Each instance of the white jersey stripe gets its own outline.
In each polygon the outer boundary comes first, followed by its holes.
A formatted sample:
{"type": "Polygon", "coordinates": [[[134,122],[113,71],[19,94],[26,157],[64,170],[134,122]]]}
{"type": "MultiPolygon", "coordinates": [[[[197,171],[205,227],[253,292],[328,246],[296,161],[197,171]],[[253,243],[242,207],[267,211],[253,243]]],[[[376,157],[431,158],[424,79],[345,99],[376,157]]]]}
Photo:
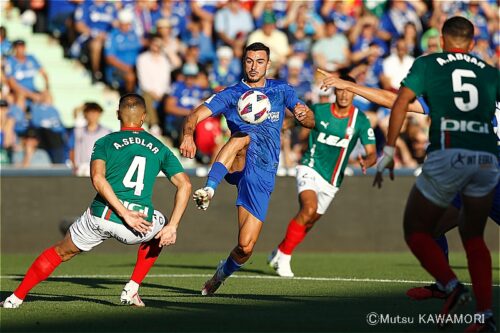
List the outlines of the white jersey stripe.
{"type": "Polygon", "coordinates": [[[354,111],[352,117],[352,118],[348,123],[346,130],[346,132],[348,132],[349,128],[353,129],[352,130],[351,133],[347,133],[347,137],[347,144],[345,148],[342,148],[342,152],[340,158],[340,162],[337,167],[334,171],[333,181],[331,183],[335,186],[336,186],[338,178],[341,173],[343,164],[347,154],[349,144],[354,134],[354,126],[355,128],[358,113],[358,109],[354,107],[354,111]]]}

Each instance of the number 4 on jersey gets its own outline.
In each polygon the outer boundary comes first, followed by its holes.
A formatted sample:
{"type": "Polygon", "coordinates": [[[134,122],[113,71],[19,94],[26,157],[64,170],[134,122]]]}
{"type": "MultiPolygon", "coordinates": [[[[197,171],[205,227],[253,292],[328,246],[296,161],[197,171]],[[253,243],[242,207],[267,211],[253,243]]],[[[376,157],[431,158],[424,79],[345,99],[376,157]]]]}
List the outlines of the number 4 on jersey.
{"type": "Polygon", "coordinates": [[[140,196],[144,187],[144,176],[145,172],[146,158],[141,156],[135,156],[123,180],[123,185],[128,188],[134,188],[134,195],[140,196]],[[132,180],[136,172],[137,171],[136,181],[132,180]]]}

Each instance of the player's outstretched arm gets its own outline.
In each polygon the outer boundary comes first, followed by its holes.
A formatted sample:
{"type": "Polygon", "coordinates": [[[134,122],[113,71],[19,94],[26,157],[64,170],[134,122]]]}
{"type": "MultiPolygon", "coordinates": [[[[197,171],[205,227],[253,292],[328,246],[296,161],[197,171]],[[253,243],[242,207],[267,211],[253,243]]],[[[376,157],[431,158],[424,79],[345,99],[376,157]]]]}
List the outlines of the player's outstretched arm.
{"type": "Polygon", "coordinates": [[[174,206],[169,221],[155,237],[156,239],[160,239],[159,246],[167,246],[175,244],[176,240],[176,231],[190,199],[192,188],[190,180],[186,173],[183,172],[173,175],[170,180],[177,189],[174,201],[174,206]]]}
{"type": "Polygon", "coordinates": [[[293,112],[294,116],[300,124],[304,127],[309,128],[309,129],[314,128],[315,124],[314,114],[306,105],[299,103],[297,103],[294,108],[293,112]]]}
{"type": "Polygon", "coordinates": [[[152,224],[143,219],[148,216],[142,212],[129,210],[122,204],[114,192],[111,186],[105,177],[106,171],[106,165],[104,160],[98,160],[100,159],[91,161],[91,180],[93,185],[96,190],[108,203],[108,204],[118,216],[122,218],[128,225],[138,232],[145,233],[151,229],[151,225],[152,224]]]}
{"type": "Polygon", "coordinates": [[[183,126],[183,131],[181,143],[180,148],[180,152],[182,156],[189,158],[194,158],[196,151],[196,146],[194,142],[194,132],[197,125],[199,123],[210,116],[212,112],[209,108],[202,104],[195,109],[186,119],[183,126]]]}
{"type": "MultiPolygon", "coordinates": [[[[355,94],[365,98],[371,102],[387,108],[392,108],[397,96],[395,93],[387,90],[363,86],[356,83],[344,80],[334,76],[320,69],[317,70],[325,76],[320,89],[326,90],[332,87],[340,89],[345,89],[355,94]]],[[[424,113],[422,106],[418,101],[413,101],[409,106],[409,110],[407,111],[418,113],[424,113]]]]}

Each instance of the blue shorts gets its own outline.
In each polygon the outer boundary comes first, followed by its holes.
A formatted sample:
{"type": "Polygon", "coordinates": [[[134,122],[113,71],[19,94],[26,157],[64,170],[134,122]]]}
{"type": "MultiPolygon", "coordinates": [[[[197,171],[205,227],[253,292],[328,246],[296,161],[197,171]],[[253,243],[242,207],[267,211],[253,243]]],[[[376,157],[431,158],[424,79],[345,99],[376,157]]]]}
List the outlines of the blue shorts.
{"type": "MultiPolygon", "coordinates": [[[[489,217],[499,225],[500,225],[500,182],[496,185],[493,203],[491,210],[489,214],[489,217]]],[[[460,194],[457,194],[453,200],[452,205],[458,209],[460,209],[462,205],[460,194]]]]}
{"type": "Polygon", "coordinates": [[[236,202],[236,206],[242,206],[258,219],[262,222],[264,222],[267,214],[271,194],[274,188],[275,178],[275,172],[271,172],[262,169],[254,165],[251,161],[247,159],[244,170],[240,172],[230,173],[225,176],[226,181],[231,184],[237,186],[238,193],[236,202]]]}

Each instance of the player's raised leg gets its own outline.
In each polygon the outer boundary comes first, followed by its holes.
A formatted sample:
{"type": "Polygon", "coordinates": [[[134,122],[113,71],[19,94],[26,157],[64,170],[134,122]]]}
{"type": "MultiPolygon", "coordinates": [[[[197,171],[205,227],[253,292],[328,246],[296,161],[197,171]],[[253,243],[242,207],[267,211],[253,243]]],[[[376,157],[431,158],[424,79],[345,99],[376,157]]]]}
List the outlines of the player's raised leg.
{"type": "Polygon", "coordinates": [[[242,206],[238,206],[238,219],[239,225],[238,244],[231,252],[227,259],[220,262],[213,277],[206,282],[202,290],[202,295],[213,295],[215,292],[227,278],[240,269],[245,262],[249,259],[253,252],[253,249],[259,237],[263,223],[256,217],[251,214],[247,209],[242,206]]]}
{"type": "Polygon", "coordinates": [[[234,162],[240,152],[244,150],[250,144],[250,136],[244,133],[239,132],[234,134],[217,155],[216,159],[209,172],[205,187],[199,189],[194,192],[193,197],[198,209],[206,210],[218,186],[231,169],[234,162]]]}
{"type": "Polygon", "coordinates": [[[2,302],[3,308],[18,308],[22,303],[29,292],[33,288],[41,282],[47,279],[62,262],[69,260],[81,252],[73,242],[70,233],[68,232],[62,241],[47,249],[38,256],[27,271],[23,280],[14,292],[2,302]]]}

